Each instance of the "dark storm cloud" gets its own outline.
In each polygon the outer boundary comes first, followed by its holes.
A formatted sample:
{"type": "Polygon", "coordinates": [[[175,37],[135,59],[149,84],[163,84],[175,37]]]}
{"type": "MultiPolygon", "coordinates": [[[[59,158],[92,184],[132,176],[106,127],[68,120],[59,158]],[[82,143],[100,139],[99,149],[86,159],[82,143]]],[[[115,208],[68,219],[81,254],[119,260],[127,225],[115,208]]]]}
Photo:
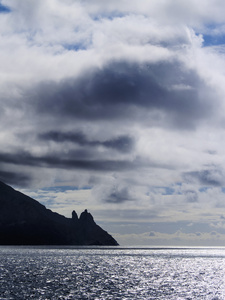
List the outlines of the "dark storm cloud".
{"type": "Polygon", "coordinates": [[[46,141],[52,140],[52,141],[60,143],[67,142],[71,142],[77,144],[81,146],[92,146],[90,147],[101,146],[117,150],[117,151],[126,153],[131,151],[133,147],[134,142],[132,138],[128,136],[121,136],[114,138],[110,140],[101,141],[97,140],[88,140],[88,139],[84,133],[80,132],[65,132],[51,131],[39,135],[39,138],[46,141]]]}
{"type": "Polygon", "coordinates": [[[0,181],[2,181],[7,184],[11,184],[15,186],[26,187],[28,187],[31,182],[31,177],[28,175],[23,174],[19,173],[12,172],[6,171],[0,171],[0,181]]]}
{"type": "Polygon", "coordinates": [[[100,120],[113,120],[122,119],[139,120],[143,118],[143,113],[147,118],[149,113],[154,112],[162,112],[166,116],[167,122],[163,124],[164,126],[169,122],[174,125],[187,128],[194,126],[198,120],[204,118],[213,112],[212,104],[210,101],[210,92],[209,90],[194,71],[187,70],[182,64],[175,61],[170,63],[166,62],[151,64],[142,64],[122,62],[117,62],[111,63],[100,69],[90,70],[78,79],[71,79],[65,80],[60,83],[49,82],[41,84],[35,91],[28,92],[29,102],[38,114],[42,114],[53,115],[62,119],[82,119],[95,121],[100,120]]]}
{"type": "MultiPolygon", "coordinates": [[[[49,154],[41,155],[37,156],[30,153],[26,151],[18,151],[14,153],[0,152],[0,164],[5,167],[10,165],[10,168],[14,168],[18,169],[18,166],[25,166],[33,168],[59,169],[70,170],[81,170],[85,171],[102,172],[118,172],[137,171],[141,169],[149,168],[172,169],[174,168],[170,165],[162,164],[150,161],[137,156],[133,159],[128,159],[124,158],[120,159],[102,158],[97,154],[92,151],[88,150],[81,149],[79,150],[64,152],[49,152],[49,154]]],[[[112,193],[108,199],[112,202],[122,202],[125,200],[131,200],[127,190],[122,190],[117,193],[112,192],[112,193]]]]}
{"type": "Polygon", "coordinates": [[[0,163],[6,163],[16,165],[27,166],[44,167],[51,168],[74,169],[79,169],[93,171],[122,171],[135,169],[141,166],[139,160],[137,159],[133,161],[127,160],[112,160],[86,159],[86,153],[83,158],[80,157],[77,159],[64,154],[56,154],[41,156],[34,156],[27,152],[19,152],[14,154],[4,153],[0,153],[0,163]]]}
{"type": "Polygon", "coordinates": [[[188,182],[193,183],[195,182],[205,186],[223,186],[224,184],[224,178],[222,171],[218,169],[213,169],[215,170],[205,170],[189,172],[184,173],[183,176],[184,180],[188,182]]]}
{"type": "Polygon", "coordinates": [[[105,198],[104,202],[111,203],[121,203],[129,201],[134,200],[132,196],[131,196],[129,191],[128,188],[123,188],[121,189],[113,189],[106,199],[105,198]]]}

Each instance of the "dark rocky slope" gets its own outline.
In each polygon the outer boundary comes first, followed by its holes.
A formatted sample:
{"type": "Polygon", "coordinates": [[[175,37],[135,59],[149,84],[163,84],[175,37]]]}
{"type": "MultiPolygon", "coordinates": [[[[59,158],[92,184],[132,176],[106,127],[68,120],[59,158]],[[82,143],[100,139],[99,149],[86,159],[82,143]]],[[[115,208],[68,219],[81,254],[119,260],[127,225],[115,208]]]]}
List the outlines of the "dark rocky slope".
{"type": "Polygon", "coordinates": [[[78,219],[78,217],[75,211],[73,211],[71,219],[63,216],[48,209],[37,201],[15,190],[2,182],[0,182],[0,245],[118,245],[115,239],[94,222],[92,215],[85,210],[78,219]]]}

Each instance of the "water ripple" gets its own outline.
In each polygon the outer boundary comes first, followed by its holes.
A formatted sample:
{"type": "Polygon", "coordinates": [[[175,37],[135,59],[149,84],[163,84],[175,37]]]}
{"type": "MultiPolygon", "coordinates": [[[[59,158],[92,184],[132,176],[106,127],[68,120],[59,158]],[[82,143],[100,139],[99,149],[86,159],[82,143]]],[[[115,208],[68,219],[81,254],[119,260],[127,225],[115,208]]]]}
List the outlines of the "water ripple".
{"type": "Polygon", "coordinates": [[[0,247],[0,299],[76,299],[112,300],[127,299],[167,299],[171,300],[184,299],[199,299],[214,300],[225,299],[225,285],[224,281],[225,267],[225,256],[223,250],[196,250],[168,249],[162,250],[142,249],[95,249],[81,248],[77,249],[33,248],[0,247]]]}

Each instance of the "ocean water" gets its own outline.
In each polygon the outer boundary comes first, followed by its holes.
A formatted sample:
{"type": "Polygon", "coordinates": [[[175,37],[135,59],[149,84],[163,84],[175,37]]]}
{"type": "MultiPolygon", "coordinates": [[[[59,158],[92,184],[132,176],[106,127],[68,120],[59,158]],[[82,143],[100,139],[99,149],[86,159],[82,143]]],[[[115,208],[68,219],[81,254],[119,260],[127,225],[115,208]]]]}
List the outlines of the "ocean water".
{"type": "Polygon", "coordinates": [[[106,247],[5,247],[1,246],[0,251],[0,299],[75,299],[110,299],[115,300],[124,299],[207,299],[214,300],[225,299],[225,248],[160,248],[106,247]]]}

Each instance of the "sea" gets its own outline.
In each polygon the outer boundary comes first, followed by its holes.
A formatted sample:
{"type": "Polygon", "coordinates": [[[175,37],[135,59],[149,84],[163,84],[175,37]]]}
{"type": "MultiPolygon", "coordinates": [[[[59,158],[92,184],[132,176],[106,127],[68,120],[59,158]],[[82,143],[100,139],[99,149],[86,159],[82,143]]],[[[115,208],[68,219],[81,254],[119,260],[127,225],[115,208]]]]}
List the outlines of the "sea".
{"type": "Polygon", "coordinates": [[[96,300],[105,299],[120,300],[133,299],[171,299],[175,300],[182,299],[204,299],[214,300],[225,299],[225,248],[191,248],[155,247],[62,247],[54,247],[44,246],[28,247],[0,246],[0,299],[57,299],[91,299],[96,300]]]}

